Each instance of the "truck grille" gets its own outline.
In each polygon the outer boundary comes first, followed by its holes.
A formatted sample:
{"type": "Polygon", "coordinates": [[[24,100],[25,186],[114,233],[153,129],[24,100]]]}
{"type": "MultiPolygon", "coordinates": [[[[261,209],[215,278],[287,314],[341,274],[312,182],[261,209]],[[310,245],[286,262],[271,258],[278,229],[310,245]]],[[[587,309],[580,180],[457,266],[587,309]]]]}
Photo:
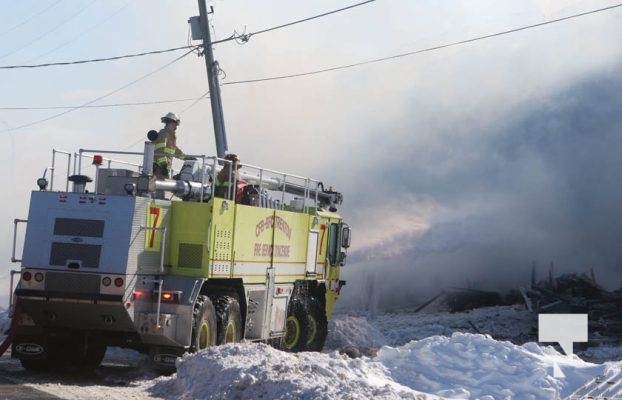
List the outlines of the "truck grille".
{"type": "Polygon", "coordinates": [[[50,257],[49,265],[62,266],[66,266],[72,262],[80,261],[82,267],[91,268],[98,268],[99,264],[101,249],[101,245],[67,243],[57,242],[53,242],[50,257]]]}
{"type": "Polygon", "coordinates": [[[63,235],[76,237],[80,236],[85,237],[103,237],[104,227],[104,220],[98,220],[76,219],[70,218],[56,218],[54,225],[54,235],[63,235]]]}
{"type": "Polygon", "coordinates": [[[200,269],[202,265],[203,246],[200,244],[180,243],[178,248],[179,254],[178,259],[178,263],[179,267],[186,268],[195,268],[200,269]]]}
{"type": "Polygon", "coordinates": [[[83,294],[90,293],[94,293],[98,294],[100,291],[100,275],[68,273],[63,273],[47,272],[45,278],[45,289],[48,291],[60,291],[68,293],[79,293],[83,294]]]}

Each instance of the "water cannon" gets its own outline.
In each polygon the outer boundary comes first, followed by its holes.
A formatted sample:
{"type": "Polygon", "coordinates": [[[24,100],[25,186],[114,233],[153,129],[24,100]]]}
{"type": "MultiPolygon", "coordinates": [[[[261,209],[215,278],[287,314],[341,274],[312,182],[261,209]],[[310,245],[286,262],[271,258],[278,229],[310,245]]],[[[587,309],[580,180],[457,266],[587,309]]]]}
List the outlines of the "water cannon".
{"type": "Polygon", "coordinates": [[[40,191],[45,191],[47,188],[48,184],[48,180],[46,179],[46,175],[48,168],[45,168],[43,176],[36,181],[40,191]]]}

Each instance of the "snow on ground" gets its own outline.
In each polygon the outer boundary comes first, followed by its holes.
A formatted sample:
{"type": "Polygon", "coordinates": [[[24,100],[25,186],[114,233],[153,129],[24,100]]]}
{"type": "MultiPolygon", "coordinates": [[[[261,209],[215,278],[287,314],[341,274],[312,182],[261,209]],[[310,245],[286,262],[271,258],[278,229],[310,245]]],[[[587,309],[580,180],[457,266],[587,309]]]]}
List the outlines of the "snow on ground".
{"type": "MultiPolygon", "coordinates": [[[[77,388],[51,383],[36,384],[37,388],[71,399],[84,398],[86,389],[89,398],[166,399],[416,399],[452,398],[457,399],[560,399],[571,395],[586,383],[612,380],[610,387],[620,387],[620,363],[594,364],[560,354],[552,346],[541,346],[533,342],[519,345],[476,332],[488,333],[517,342],[531,335],[533,315],[514,307],[495,307],[466,313],[386,314],[369,319],[362,315],[336,315],[330,326],[330,333],[324,353],[284,353],[263,344],[243,343],[216,347],[178,359],[178,373],[157,378],[141,369],[130,380],[128,388],[97,386],[77,388]],[[560,367],[567,378],[557,379],[552,377],[554,360],[560,367]],[[361,356],[353,359],[345,354],[361,356]]],[[[591,349],[593,355],[619,357],[620,351],[609,354],[613,347],[591,349]]],[[[6,326],[6,315],[0,312],[0,326],[6,326]]],[[[607,396],[619,395],[609,390],[607,396]]]]}

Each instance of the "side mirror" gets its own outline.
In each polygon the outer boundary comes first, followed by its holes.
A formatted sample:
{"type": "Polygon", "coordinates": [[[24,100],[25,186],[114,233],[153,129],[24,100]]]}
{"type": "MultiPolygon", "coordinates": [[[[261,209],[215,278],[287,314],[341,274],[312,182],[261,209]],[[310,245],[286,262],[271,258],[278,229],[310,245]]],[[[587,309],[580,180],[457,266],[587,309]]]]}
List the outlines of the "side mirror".
{"type": "Polygon", "coordinates": [[[341,237],[341,246],[346,249],[350,247],[351,243],[351,232],[350,227],[346,224],[342,224],[341,237]]]}

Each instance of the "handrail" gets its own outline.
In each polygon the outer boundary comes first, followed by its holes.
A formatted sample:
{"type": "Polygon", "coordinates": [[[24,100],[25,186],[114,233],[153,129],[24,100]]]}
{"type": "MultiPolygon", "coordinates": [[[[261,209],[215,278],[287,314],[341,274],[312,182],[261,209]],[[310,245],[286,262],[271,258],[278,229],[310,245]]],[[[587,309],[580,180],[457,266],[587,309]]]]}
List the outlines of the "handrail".
{"type": "Polygon", "coordinates": [[[143,283],[156,283],[158,286],[158,299],[156,317],[156,323],[157,329],[161,329],[160,320],[161,304],[162,292],[163,280],[161,279],[149,279],[143,278],[143,283]]]}
{"type": "Polygon", "coordinates": [[[15,256],[16,246],[17,228],[17,224],[20,223],[27,223],[28,221],[29,220],[19,219],[14,219],[14,225],[13,240],[12,251],[11,262],[15,263],[23,261],[20,259],[16,259],[15,256]]]}
{"type": "MultiPolygon", "coordinates": [[[[72,154],[69,152],[64,151],[55,149],[52,150],[53,153],[52,156],[52,165],[50,168],[51,172],[50,185],[50,190],[53,190],[54,184],[55,163],[56,153],[63,154],[67,155],[67,172],[66,177],[68,179],[71,166],[71,158],[72,154]]],[[[69,187],[69,181],[66,179],[66,189],[64,190],[68,191],[69,187]]]]}
{"type": "MultiPolygon", "coordinates": [[[[106,154],[129,155],[135,155],[142,156],[145,154],[142,152],[137,152],[119,151],[109,150],[87,149],[79,149],[78,160],[78,168],[77,173],[81,175],[82,167],[82,157],[93,158],[95,153],[102,154],[106,154]]],[[[108,163],[109,168],[111,162],[133,166],[138,168],[139,172],[142,167],[142,164],[133,163],[122,160],[117,160],[109,158],[104,158],[108,163]]]]}
{"type": "MultiPolygon", "coordinates": [[[[258,185],[260,197],[267,190],[277,192],[281,192],[281,196],[276,195],[276,199],[271,199],[267,205],[271,208],[282,209],[287,207],[285,201],[291,196],[299,199],[295,207],[302,207],[299,211],[307,213],[314,204],[316,208],[321,201],[332,201],[330,195],[324,192],[322,182],[316,179],[301,176],[261,167],[251,164],[242,163],[243,170],[230,171],[230,181],[237,175],[238,179],[244,180],[253,185],[258,185]]],[[[211,188],[212,198],[215,194],[215,184],[217,176],[223,163],[230,164],[230,161],[215,156],[195,155],[187,155],[200,161],[201,186],[206,187],[211,176],[212,183],[211,188]]],[[[92,159],[94,155],[105,154],[131,155],[145,157],[145,152],[89,149],[81,149],[74,154],[73,167],[73,174],[82,174],[82,159],[86,157],[92,159]]],[[[105,157],[103,161],[107,162],[109,169],[112,162],[136,167],[142,174],[144,165],[132,162],[105,157]]],[[[71,153],[54,150],[52,172],[54,176],[56,158],[56,152],[68,155],[68,178],[71,161],[71,153]]],[[[238,189],[230,186],[231,190],[224,197],[230,200],[234,200],[238,189]]],[[[196,192],[194,199],[203,202],[208,192],[196,192]]],[[[69,191],[69,182],[67,182],[67,191],[69,191]]],[[[165,190],[174,190],[167,187],[165,190]]],[[[94,180],[97,182],[97,175],[94,180]]]]}
{"type": "Polygon", "coordinates": [[[14,286],[14,275],[19,274],[22,272],[18,270],[11,270],[10,273],[10,284],[9,305],[9,317],[13,317],[14,306],[13,302],[14,286]]]}

